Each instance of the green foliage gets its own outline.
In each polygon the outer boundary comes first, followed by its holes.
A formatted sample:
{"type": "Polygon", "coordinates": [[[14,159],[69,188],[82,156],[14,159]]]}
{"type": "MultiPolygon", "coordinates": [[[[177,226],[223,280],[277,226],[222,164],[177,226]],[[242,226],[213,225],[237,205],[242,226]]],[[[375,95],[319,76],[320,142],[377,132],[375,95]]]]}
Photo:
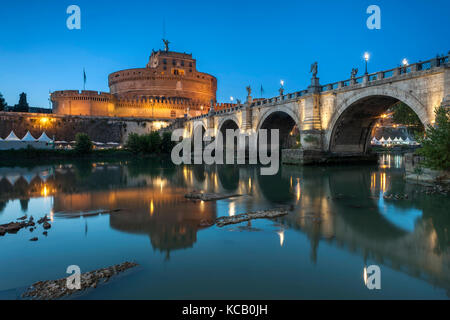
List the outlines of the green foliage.
{"type": "Polygon", "coordinates": [[[435,110],[436,119],[435,126],[428,125],[425,138],[421,139],[422,148],[418,152],[419,154],[424,156],[425,158],[423,165],[429,168],[437,170],[450,170],[450,110],[442,106],[435,110]]]}
{"type": "Polygon", "coordinates": [[[402,102],[399,102],[392,108],[393,114],[392,116],[395,123],[405,125],[409,127],[414,135],[420,134],[419,135],[423,136],[424,128],[421,121],[415,112],[408,106],[402,102]]]}
{"type": "Polygon", "coordinates": [[[140,153],[147,154],[158,154],[163,153],[169,155],[174,145],[171,140],[171,133],[164,133],[162,139],[159,132],[152,132],[149,134],[139,135],[134,133],[130,134],[127,141],[126,146],[127,149],[136,154],[140,153]]]}
{"type": "Polygon", "coordinates": [[[305,135],[304,141],[308,143],[318,143],[319,141],[319,140],[316,136],[308,135],[306,137],[305,135]]]}
{"type": "Polygon", "coordinates": [[[2,111],[6,110],[7,104],[2,94],[0,92],[0,111],[2,111]]]}
{"type": "Polygon", "coordinates": [[[141,152],[141,146],[142,142],[141,140],[141,136],[135,133],[130,133],[132,134],[129,134],[125,147],[134,153],[138,153],[141,152]]]}
{"type": "Polygon", "coordinates": [[[15,105],[14,110],[17,112],[28,112],[29,110],[29,105],[27,101],[27,97],[26,93],[22,93],[20,94],[19,103],[15,105]]]}
{"type": "Polygon", "coordinates": [[[87,134],[83,133],[77,133],[76,136],[76,142],[75,147],[74,149],[76,153],[81,154],[87,154],[92,152],[93,146],[92,142],[87,134]]]}
{"type": "Polygon", "coordinates": [[[176,143],[173,141],[171,139],[172,134],[169,132],[164,132],[163,135],[161,143],[161,152],[165,154],[170,154],[176,143]]]}
{"type": "Polygon", "coordinates": [[[149,153],[160,153],[161,151],[161,146],[162,140],[160,135],[159,132],[151,132],[149,136],[150,141],[149,148],[149,153]]]}

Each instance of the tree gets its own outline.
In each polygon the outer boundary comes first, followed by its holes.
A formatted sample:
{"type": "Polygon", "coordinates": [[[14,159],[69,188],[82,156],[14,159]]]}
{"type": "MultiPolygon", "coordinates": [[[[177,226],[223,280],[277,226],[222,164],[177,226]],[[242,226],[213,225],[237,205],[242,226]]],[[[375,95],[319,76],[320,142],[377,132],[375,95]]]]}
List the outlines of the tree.
{"type": "Polygon", "coordinates": [[[92,152],[93,146],[92,142],[89,137],[86,133],[77,133],[75,138],[76,142],[75,147],[75,151],[80,154],[87,154],[91,152],[92,152]]]}
{"type": "Polygon", "coordinates": [[[22,93],[20,94],[19,103],[15,105],[14,110],[17,112],[28,112],[29,110],[29,105],[27,101],[27,97],[26,93],[22,93]]]}
{"type": "Polygon", "coordinates": [[[407,105],[402,102],[398,102],[392,109],[393,113],[393,120],[396,124],[400,124],[408,126],[411,130],[413,134],[423,134],[424,130],[423,124],[415,112],[407,105]]]}
{"type": "Polygon", "coordinates": [[[4,98],[3,97],[3,96],[0,92],[0,111],[5,111],[7,107],[7,104],[4,98]]]}
{"type": "Polygon", "coordinates": [[[144,153],[148,154],[153,153],[161,153],[161,148],[162,140],[160,134],[157,132],[153,132],[149,134],[140,135],[133,133],[129,135],[127,141],[126,146],[131,152],[136,153],[144,153]]]}
{"type": "Polygon", "coordinates": [[[161,145],[161,152],[165,154],[171,154],[172,150],[175,146],[176,143],[175,142],[171,140],[172,134],[171,132],[164,132],[163,135],[161,145]]]}
{"type": "Polygon", "coordinates": [[[443,106],[441,106],[435,110],[435,126],[427,125],[425,137],[421,140],[422,148],[418,150],[419,154],[424,156],[425,158],[423,165],[429,168],[437,170],[450,170],[450,109],[443,106]]]}
{"type": "Polygon", "coordinates": [[[160,135],[159,132],[155,131],[153,132],[151,132],[149,136],[150,138],[150,153],[160,153],[162,140],[160,135]]]}

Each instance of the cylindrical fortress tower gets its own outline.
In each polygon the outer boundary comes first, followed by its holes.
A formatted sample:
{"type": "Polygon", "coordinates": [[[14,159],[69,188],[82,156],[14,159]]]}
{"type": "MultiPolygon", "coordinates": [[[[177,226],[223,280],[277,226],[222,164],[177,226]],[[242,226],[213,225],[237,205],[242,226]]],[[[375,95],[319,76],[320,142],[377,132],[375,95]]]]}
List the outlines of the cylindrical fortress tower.
{"type": "Polygon", "coordinates": [[[202,104],[209,105],[211,100],[216,100],[217,80],[215,77],[205,73],[198,72],[196,69],[196,60],[189,54],[161,50],[157,51],[153,51],[146,68],[130,69],[116,72],[109,75],[109,82],[110,92],[119,99],[154,98],[175,98],[202,104]]]}

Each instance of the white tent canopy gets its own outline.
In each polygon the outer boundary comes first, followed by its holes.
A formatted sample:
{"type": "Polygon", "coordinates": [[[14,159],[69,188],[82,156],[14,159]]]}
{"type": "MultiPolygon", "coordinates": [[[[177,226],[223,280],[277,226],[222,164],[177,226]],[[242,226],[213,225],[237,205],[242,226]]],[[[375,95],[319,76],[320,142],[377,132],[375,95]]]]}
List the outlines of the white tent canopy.
{"type": "Polygon", "coordinates": [[[28,131],[26,135],[22,138],[22,141],[29,142],[34,142],[36,141],[36,137],[35,139],[29,131],[28,131]]]}
{"type": "Polygon", "coordinates": [[[53,142],[46,134],[44,131],[41,136],[38,139],[39,142],[45,142],[49,143],[53,142]]]}
{"type": "Polygon", "coordinates": [[[20,141],[20,140],[15,134],[12,130],[11,132],[7,138],[6,137],[5,141],[20,141]]]}

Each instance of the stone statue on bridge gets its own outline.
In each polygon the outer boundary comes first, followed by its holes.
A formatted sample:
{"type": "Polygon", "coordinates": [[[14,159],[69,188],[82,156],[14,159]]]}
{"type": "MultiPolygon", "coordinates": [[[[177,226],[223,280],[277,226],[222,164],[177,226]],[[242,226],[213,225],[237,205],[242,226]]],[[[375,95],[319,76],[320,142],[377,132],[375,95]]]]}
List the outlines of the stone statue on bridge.
{"type": "Polygon", "coordinates": [[[251,86],[247,86],[246,88],[249,98],[251,95],[252,91],[251,86]]]}
{"type": "Polygon", "coordinates": [[[279,90],[280,96],[283,96],[284,94],[284,88],[282,87],[281,86],[279,90]]]}
{"type": "Polygon", "coordinates": [[[351,79],[355,79],[355,78],[358,73],[358,68],[354,69],[356,68],[352,68],[351,75],[351,79]]]}
{"type": "Polygon", "coordinates": [[[312,73],[313,77],[313,78],[317,78],[318,70],[318,63],[316,62],[312,64],[311,67],[310,73],[312,73]]]}

